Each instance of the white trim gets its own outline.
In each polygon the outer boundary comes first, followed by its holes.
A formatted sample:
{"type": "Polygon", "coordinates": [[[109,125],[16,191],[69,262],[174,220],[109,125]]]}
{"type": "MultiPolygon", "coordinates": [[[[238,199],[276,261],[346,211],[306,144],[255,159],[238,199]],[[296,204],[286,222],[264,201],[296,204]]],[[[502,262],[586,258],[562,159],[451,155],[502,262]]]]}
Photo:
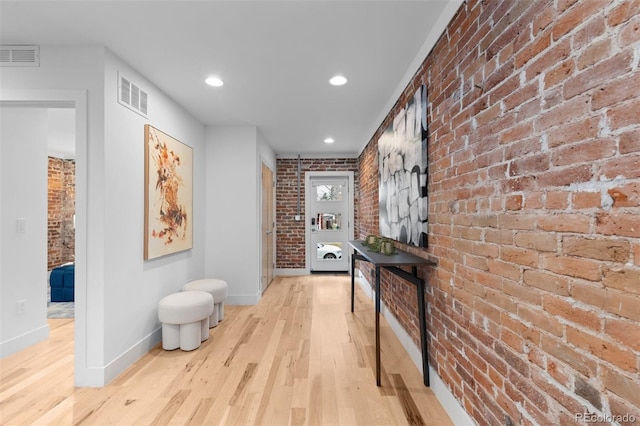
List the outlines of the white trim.
{"type": "Polygon", "coordinates": [[[257,292],[259,293],[253,294],[228,294],[224,304],[235,305],[256,305],[260,301],[261,297],[261,291],[257,292]]]}
{"type": "MultiPolygon", "coordinates": [[[[429,365],[429,370],[430,388],[449,416],[453,423],[458,426],[476,425],[472,418],[470,417],[456,398],[434,369],[429,365]]],[[[381,300],[381,312],[392,330],[422,375],[422,359],[421,350],[415,343],[395,317],[391,313],[381,300]]],[[[370,299],[375,298],[375,292],[360,270],[356,270],[356,279],[360,287],[370,299]]]]}
{"type": "Polygon", "coordinates": [[[49,339],[49,325],[44,325],[44,326],[31,330],[23,334],[3,342],[0,342],[0,359],[16,353],[24,349],[37,343],[49,339]]]}
{"type": "Polygon", "coordinates": [[[284,268],[276,268],[275,273],[276,276],[293,276],[310,275],[310,270],[305,268],[294,269],[294,268],[290,269],[284,268]]]}
{"type": "MultiPolygon", "coordinates": [[[[311,178],[336,177],[348,177],[349,207],[349,219],[348,240],[353,240],[355,227],[354,214],[355,207],[354,200],[355,185],[354,184],[354,171],[305,171],[304,190],[304,197],[305,201],[304,210],[304,216],[305,220],[310,217],[310,210],[308,193],[311,178]]],[[[305,222],[305,268],[310,274],[311,262],[310,238],[311,238],[309,223],[305,222]]],[[[350,272],[351,263],[348,259],[348,267],[347,271],[350,272]]]]}
{"type": "Polygon", "coordinates": [[[477,424],[464,409],[460,403],[440,377],[431,366],[429,366],[430,376],[430,388],[449,416],[455,426],[475,426],[477,424]]]}
{"type": "Polygon", "coordinates": [[[32,90],[3,90],[0,94],[0,102],[11,104],[36,104],[44,108],[75,107],[76,169],[76,223],[75,246],[75,291],[74,376],[74,384],[78,387],[100,386],[105,378],[96,376],[96,368],[92,368],[88,365],[87,354],[87,348],[88,336],[102,330],[88,330],[87,311],[87,300],[88,266],[87,251],[88,243],[87,239],[88,193],[88,173],[87,169],[88,157],[88,115],[87,90],[54,90],[40,89],[32,90]]]}
{"type": "Polygon", "coordinates": [[[104,386],[123,372],[129,367],[139,360],[158,344],[162,339],[162,328],[158,327],[157,329],[124,352],[111,362],[105,366],[101,375],[104,381],[100,386],[104,386]]]}

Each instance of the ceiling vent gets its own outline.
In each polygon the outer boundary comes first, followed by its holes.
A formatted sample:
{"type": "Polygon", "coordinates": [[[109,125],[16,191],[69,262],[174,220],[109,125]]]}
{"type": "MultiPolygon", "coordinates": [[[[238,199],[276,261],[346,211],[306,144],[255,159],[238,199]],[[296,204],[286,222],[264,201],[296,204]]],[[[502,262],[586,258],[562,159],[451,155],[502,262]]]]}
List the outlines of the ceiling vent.
{"type": "Polygon", "coordinates": [[[39,67],[40,63],[40,50],[39,46],[31,45],[0,45],[0,66],[7,67],[39,67]]]}
{"type": "Polygon", "coordinates": [[[118,102],[123,105],[146,118],[148,118],[148,95],[129,79],[118,73],[118,102]]]}

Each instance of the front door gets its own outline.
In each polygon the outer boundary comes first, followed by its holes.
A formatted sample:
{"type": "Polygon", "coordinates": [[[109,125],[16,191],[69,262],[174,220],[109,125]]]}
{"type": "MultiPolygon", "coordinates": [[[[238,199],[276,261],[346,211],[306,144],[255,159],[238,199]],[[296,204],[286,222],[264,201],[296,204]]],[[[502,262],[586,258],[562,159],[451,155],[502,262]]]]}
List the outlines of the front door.
{"type": "Polygon", "coordinates": [[[352,197],[349,192],[350,181],[349,176],[310,176],[308,188],[308,208],[307,225],[310,230],[309,246],[311,272],[324,271],[349,271],[348,241],[350,237],[351,218],[350,213],[350,201],[352,197]]]}

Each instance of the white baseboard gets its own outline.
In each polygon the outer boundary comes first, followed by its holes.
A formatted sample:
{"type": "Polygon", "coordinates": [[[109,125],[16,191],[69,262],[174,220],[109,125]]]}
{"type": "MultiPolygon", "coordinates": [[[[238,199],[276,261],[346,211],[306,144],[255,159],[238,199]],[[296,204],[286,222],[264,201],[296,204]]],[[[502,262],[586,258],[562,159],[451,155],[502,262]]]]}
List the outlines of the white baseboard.
{"type": "Polygon", "coordinates": [[[275,270],[275,275],[278,276],[293,276],[310,275],[310,273],[309,269],[304,268],[292,269],[281,269],[279,268],[275,270]]]}
{"type": "Polygon", "coordinates": [[[258,303],[261,298],[261,294],[246,295],[238,294],[228,294],[224,304],[235,305],[254,305],[258,303]]]}
{"type": "Polygon", "coordinates": [[[74,387],[101,387],[105,386],[105,377],[104,368],[100,367],[89,367],[78,365],[78,359],[76,358],[75,368],[74,375],[74,387]]]}
{"type": "Polygon", "coordinates": [[[106,365],[104,368],[104,375],[103,384],[98,386],[103,386],[107,384],[145,355],[162,340],[162,328],[160,327],[124,352],[114,360],[106,365]]]}
{"type": "Polygon", "coordinates": [[[75,367],[74,384],[77,387],[103,387],[127,369],[145,355],[155,346],[161,341],[161,326],[124,352],[114,360],[102,367],[87,367],[76,363],[75,367]]]}
{"type": "MultiPolygon", "coordinates": [[[[430,388],[453,422],[457,426],[471,426],[476,424],[452,393],[433,368],[429,365],[429,374],[430,388]]],[[[381,300],[381,312],[392,330],[420,372],[423,374],[421,349],[416,345],[402,326],[381,300]]],[[[361,288],[369,298],[374,299],[375,295],[375,291],[364,277],[362,273],[356,269],[356,280],[361,288]]]]}
{"type": "Polygon", "coordinates": [[[455,397],[447,386],[431,366],[429,366],[430,374],[430,387],[449,416],[455,426],[474,426],[477,424],[463,408],[459,401],[455,397]]]}
{"type": "Polygon", "coordinates": [[[49,336],[49,326],[45,324],[45,325],[8,340],[4,342],[0,343],[0,359],[18,352],[28,347],[41,341],[46,340],[49,336]]]}
{"type": "MultiPolygon", "coordinates": [[[[84,369],[83,373],[81,377],[76,377],[76,386],[89,387],[103,387],[123,372],[146,354],[162,340],[162,330],[159,326],[158,328],[134,345],[128,349],[115,359],[103,367],[99,368],[84,369]]],[[[228,295],[225,303],[233,305],[255,305],[260,299],[260,295],[228,295]]]]}

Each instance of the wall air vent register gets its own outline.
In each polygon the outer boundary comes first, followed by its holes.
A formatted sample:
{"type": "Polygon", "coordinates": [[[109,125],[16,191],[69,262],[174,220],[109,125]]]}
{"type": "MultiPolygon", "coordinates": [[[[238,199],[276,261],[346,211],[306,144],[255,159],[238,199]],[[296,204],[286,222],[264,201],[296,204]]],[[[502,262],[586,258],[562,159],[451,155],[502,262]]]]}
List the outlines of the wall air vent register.
{"type": "Polygon", "coordinates": [[[5,67],[40,67],[40,47],[35,45],[0,45],[0,66],[5,67]]]}
{"type": "Polygon", "coordinates": [[[118,102],[122,105],[141,115],[146,118],[148,118],[148,95],[128,78],[119,73],[118,76],[118,102]]]}

